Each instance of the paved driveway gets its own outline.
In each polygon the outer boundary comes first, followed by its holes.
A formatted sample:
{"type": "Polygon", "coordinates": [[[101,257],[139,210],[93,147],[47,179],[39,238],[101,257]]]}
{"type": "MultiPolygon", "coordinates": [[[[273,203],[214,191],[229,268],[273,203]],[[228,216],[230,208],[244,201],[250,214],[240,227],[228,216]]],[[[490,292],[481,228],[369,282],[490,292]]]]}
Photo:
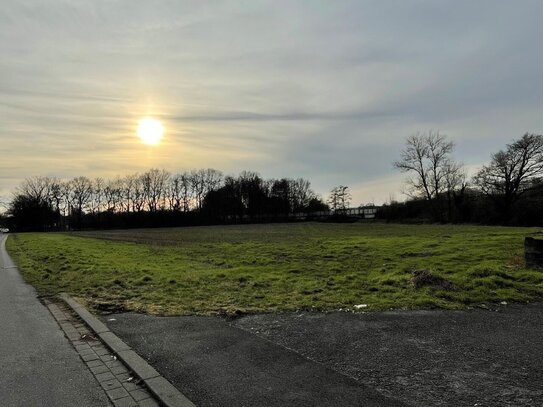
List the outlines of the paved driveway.
{"type": "Polygon", "coordinates": [[[290,313],[247,316],[230,322],[214,317],[157,317],[135,314],[117,314],[104,319],[111,328],[199,406],[397,406],[430,407],[443,406],[514,407],[543,406],[543,304],[496,306],[494,310],[390,312],[357,314],[349,313],[290,313]]]}
{"type": "Polygon", "coordinates": [[[375,388],[383,394],[396,396],[415,407],[462,406],[493,407],[530,407],[543,406],[543,304],[495,306],[491,310],[479,309],[463,311],[401,311],[359,314],[347,313],[316,313],[255,315],[237,320],[234,325],[258,336],[293,350],[308,358],[375,388]]]}
{"type": "Polygon", "coordinates": [[[228,407],[248,406],[255,407],[338,406],[345,407],[400,407],[406,405],[390,397],[386,397],[360,382],[319,363],[314,362],[288,349],[235,327],[218,318],[196,317],[184,317],[164,318],[134,314],[118,314],[104,319],[108,326],[198,406],[205,407],[215,406],[228,407]]]}

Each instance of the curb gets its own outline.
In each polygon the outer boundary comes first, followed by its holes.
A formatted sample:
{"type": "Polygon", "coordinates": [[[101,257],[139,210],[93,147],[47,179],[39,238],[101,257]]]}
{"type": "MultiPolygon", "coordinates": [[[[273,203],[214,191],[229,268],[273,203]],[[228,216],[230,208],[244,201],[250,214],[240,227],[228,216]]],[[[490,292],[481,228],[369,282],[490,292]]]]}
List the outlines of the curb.
{"type": "Polygon", "coordinates": [[[88,310],[68,295],[61,292],[60,297],[118,357],[127,367],[139,377],[154,396],[166,407],[196,407],[193,403],[160,374],[116,335],[108,329],[106,325],[93,316],[88,310]]]}

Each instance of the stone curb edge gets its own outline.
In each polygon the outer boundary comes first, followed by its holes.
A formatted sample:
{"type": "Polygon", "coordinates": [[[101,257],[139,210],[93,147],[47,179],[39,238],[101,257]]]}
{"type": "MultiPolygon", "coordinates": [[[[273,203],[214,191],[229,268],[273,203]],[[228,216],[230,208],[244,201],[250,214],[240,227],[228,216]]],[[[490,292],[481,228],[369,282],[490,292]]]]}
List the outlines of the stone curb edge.
{"type": "Polygon", "coordinates": [[[146,386],[157,398],[165,407],[196,407],[192,402],[163,377],[151,366],[116,335],[108,329],[106,325],[93,316],[87,309],[65,293],[61,293],[60,297],[89,327],[117,356],[120,360],[142,380],[146,386]]]}

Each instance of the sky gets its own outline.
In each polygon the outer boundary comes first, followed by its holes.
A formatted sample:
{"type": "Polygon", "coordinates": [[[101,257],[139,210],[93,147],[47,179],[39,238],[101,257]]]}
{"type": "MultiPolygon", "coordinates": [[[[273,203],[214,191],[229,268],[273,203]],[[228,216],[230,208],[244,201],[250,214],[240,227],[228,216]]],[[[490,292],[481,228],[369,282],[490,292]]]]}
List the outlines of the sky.
{"type": "Polygon", "coordinates": [[[454,156],[473,174],[495,152],[526,132],[543,133],[543,2],[538,0],[501,1],[467,0],[248,1],[51,0],[0,0],[0,195],[5,201],[24,178],[38,175],[71,178],[80,175],[111,178],[156,167],[174,172],[199,168],[217,168],[229,175],[252,169],[266,178],[303,177],[310,180],[315,191],[326,197],[333,186],[349,185],[354,205],[403,199],[403,175],[393,168],[407,136],[432,130],[446,134],[455,144],[454,156]],[[135,133],[141,117],[159,118],[165,128],[164,141],[155,147],[141,144],[135,133]]]}

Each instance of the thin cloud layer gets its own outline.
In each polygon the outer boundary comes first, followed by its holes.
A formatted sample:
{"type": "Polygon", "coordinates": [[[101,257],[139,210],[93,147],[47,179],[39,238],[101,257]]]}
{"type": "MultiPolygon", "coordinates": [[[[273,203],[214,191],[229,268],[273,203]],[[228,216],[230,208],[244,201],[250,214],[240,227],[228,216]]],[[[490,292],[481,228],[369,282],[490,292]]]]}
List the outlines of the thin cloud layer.
{"type": "Polygon", "coordinates": [[[543,52],[539,44],[543,31],[539,18],[543,13],[543,3],[536,1],[477,1],[433,2],[423,1],[345,2],[259,1],[243,2],[167,1],[155,2],[128,0],[86,2],[29,0],[5,4],[0,10],[0,154],[0,196],[6,196],[25,177],[40,174],[66,178],[81,175],[110,177],[157,166],[174,171],[196,167],[214,167],[233,174],[247,168],[261,172],[265,177],[302,176],[310,179],[316,189],[324,195],[337,183],[352,186],[355,204],[401,197],[401,177],[392,167],[405,137],[415,132],[439,129],[456,141],[458,157],[473,169],[485,161],[491,153],[527,131],[543,131],[543,52]],[[139,118],[151,115],[162,120],[166,129],[164,144],[151,148],[141,145],[134,132],[139,118]]]}

